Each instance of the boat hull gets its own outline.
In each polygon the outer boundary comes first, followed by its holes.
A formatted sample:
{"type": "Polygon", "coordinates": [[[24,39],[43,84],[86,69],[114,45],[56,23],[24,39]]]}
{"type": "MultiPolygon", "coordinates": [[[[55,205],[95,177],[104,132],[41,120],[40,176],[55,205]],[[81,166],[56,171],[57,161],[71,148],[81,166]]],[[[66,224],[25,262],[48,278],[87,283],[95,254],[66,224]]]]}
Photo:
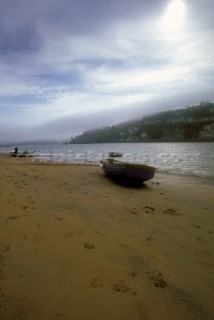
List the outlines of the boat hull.
{"type": "Polygon", "coordinates": [[[106,175],[114,177],[125,177],[129,179],[140,181],[142,182],[147,181],[153,178],[155,174],[155,168],[153,167],[141,164],[134,164],[121,162],[113,159],[109,159],[101,161],[101,166],[106,175]]]}
{"type": "Polygon", "coordinates": [[[137,179],[144,182],[145,181],[147,181],[153,178],[155,174],[155,168],[150,166],[142,165],[131,165],[127,164],[126,167],[126,173],[125,171],[126,176],[132,179],[137,179]]]}

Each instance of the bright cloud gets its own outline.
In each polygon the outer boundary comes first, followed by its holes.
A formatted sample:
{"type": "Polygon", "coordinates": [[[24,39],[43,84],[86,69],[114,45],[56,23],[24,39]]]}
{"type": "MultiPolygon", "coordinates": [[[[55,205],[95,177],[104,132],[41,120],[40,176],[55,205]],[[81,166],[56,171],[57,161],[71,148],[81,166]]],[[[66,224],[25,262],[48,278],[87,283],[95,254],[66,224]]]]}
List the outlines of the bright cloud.
{"type": "Polygon", "coordinates": [[[183,26],[185,17],[186,9],[185,2],[182,0],[172,0],[167,7],[167,8],[162,18],[161,17],[162,26],[165,30],[167,32],[174,33],[179,31],[183,26]]]}

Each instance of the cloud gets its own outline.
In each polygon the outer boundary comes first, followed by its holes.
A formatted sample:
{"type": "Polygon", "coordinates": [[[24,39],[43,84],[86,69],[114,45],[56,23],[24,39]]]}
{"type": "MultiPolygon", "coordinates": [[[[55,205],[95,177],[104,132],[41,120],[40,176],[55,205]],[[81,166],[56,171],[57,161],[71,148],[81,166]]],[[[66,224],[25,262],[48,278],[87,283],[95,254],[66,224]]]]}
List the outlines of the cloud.
{"type": "Polygon", "coordinates": [[[102,124],[118,122],[138,114],[142,115],[154,110],[160,110],[165,107],[173,107],[197,103],[203,100],[214,100],[213,87],[214,78],[213,57],[214,44],[212,40],[213,36],[213,21],[212,14],[214,5],[213,1],[208,0],[205,7],[203,0],[194,0],[184,1],[186,7],[184,20],[178,29],[162,28],[160,22],[164,18],[170,1],[166,0],[145,1],[141,0],[111,0],[107,1],[89,0],[72,1],[68,0],[41,0],[30,2],[26,0],[20,0],[14,11],[14,0],[0,1],[0,115],[3,122],[1,129],[2,137],[18,137],[45,137],[64,136],[102,124]],[[11,124],[17,129],[18,135],[11,128],[11,124]]]}
{"type": "Polygon", "coordinates": [[[124,105],[123,103],[117,107],[114,111],[105,109],[93,111],[83,114],[77,114],[70,116],[65,116],[50,120],[46,120],[39,124],[30,125],[26,122],[24,123],[16,123],[10,126],[4,124],[4,121],[0,120],[0,143],[5,143],[12,144],[25,141],[26,142],[36,141],[40,142],[53,140],[58,141],[62,140],[67,142],[72,137],[80,134],[84,131],[109,125],[109,124],[113,125],[125,121],[132,119],[138,119],[143,117],[143,116],[157,112],[157,106],[159,111],[164,111],[172,109],[181,108],[187,105],[192,105],[193,101],[195,105],[200,101],[204,101],[204,91],[206,94],[207,100],[212,100],[209,98],[213,97],[213,92],[212,88],[207,88],[200,91],[192,89],[181,93],[183,94],[171,94],[160,98],[159,96],[143,103],[140,101],[133,103],[134,102],[124,105]]]}

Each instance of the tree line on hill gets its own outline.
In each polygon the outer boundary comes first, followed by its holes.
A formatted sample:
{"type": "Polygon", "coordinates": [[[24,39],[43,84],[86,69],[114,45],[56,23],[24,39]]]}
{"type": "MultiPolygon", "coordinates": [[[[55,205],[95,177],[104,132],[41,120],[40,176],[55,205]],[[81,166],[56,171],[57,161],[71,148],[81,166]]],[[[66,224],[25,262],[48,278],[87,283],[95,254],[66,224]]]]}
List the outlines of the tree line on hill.
{"type": "Polygon", "coordinates": [[[170,141],[193,141],[210,140],[214,141],[214,103],[208,101],[206,102],[202,102],[198,105],[174,110],[170,110],[158,113],[138,119],[117,124],[118,125],[107,126],[87,131],[78,136],[71,138],[70,143],[74,144],[93,143],[110,143],[123,142],[170,141]]]}

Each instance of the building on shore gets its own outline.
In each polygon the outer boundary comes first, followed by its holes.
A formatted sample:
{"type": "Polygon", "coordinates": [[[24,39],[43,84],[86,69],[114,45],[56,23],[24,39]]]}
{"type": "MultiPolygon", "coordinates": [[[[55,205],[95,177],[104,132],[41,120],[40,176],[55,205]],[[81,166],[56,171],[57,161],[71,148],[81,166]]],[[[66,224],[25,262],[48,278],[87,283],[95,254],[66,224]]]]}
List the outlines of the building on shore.
{"type": "Polygon", "coordinates": [[[214,138],[214,123],[210,123],[212,124],[208,124],[204,126],[204,130],[200,131],[199,134],[199,139],[206,140],[213,140],[214,138]]]}

